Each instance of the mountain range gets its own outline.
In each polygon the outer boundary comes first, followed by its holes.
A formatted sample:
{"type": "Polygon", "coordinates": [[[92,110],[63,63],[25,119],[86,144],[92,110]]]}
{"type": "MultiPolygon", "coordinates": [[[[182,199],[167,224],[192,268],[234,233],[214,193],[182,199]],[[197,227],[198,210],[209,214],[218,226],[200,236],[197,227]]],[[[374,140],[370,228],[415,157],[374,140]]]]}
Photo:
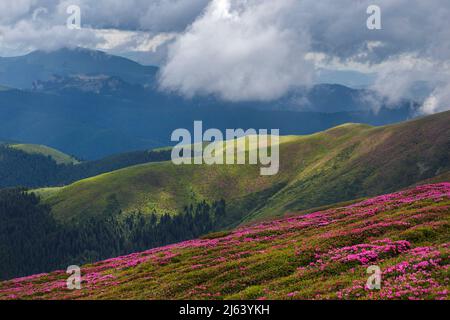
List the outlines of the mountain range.
{"type": "Polygon", "coordinates": [[[135,84],[150,84],[154,83],[157,71],[156,67],[148,66],[144,66],[125,58],[109,55],[100,51],[78,48],[71,49],[67,48],[63,48],[55,51],[34,51],[24,56],[0,58],[0,84],[13,88],[22,89],[31,89],[35,81],[45,81],[51,79],[54,75],[65,76],[78,75],[76,74],[93,75],[100,74],[110,76],[117,76],[128,82],[135,84]]]}
{"type": "Polygon", "coordinates": [[[373,92],[361,89],[356,90],[340,85],[322,84],[309,88],[300,88],[275,101],[267,102],[252,101],[235,103],[225,102],[211,96],[188,99],[171,92],[160,91],[158,87],[158,68],[141,65],[125,58],[113,56],[99,51],[77,48],[47,52],[37,51],[21,57],[0,58],[0,86],[4,87],[0,92],[0,138],[26,143],[47,145],[82,159],[92,160],[123,152],[161,147],[171,144],[170,137],[172,131],[178,128],[191,128],[193,120],[203,120],[206,126],[223,130],[227,128],[279,128],[282,135],[295,134],[308,134],[327,129],[343,123],[354,122],[381,125],[406,120],[415,116],[417,105],[414,101],[406,100],[394,106],[390,106],[373,92]]]}

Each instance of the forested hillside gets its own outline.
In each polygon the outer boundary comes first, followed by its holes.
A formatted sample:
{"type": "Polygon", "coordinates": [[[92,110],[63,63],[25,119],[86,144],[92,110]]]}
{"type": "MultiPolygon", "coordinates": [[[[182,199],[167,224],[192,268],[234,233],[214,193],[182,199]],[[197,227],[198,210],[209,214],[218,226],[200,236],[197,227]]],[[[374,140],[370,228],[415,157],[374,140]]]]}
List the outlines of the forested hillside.
{"type": "Polygon", "coordinates": [[[27,145],[27,148],[18,148],[16,144],[0,144],[0,188],[18,186],[34,188],[38,187],[57,186],[64,185],[85,178],[112,171],[133,165],[150,162],[165,161],[170,159],[170,150],[148,151],[139,151],[120,154],[95,161],[88,161],[79,163],[75,161],[70,162],[66,161],[65,162],[59,161],[52,155],[36,152],[36,150],[42,151],[42,147],[38,149],[32,145],[27,145]]]}
{"type": "Polygon", "coordinates": [[[209,232],[221,229],[226,218],[225,201],[220,201],[210,204],[203,202],[185,208],[180,214],[173,217],[166,215],[157,214],[143,215],[138,212],[133,213],[124,218],[120,216],[120,209],[114,196],[109,199],[107,208],[100,214],[94,218],[87,219],[81,222],[61,224],[55,220],[50,211],[49,206],[41,204],[39,200],[34,194],[25,192],[19,189],[5,189],[0,191],[0,279],[5,279],[48,271],[58,268],[63,268],[71,264],[89,263],[103,259],[176,242],[194,238],[209,232]]]}

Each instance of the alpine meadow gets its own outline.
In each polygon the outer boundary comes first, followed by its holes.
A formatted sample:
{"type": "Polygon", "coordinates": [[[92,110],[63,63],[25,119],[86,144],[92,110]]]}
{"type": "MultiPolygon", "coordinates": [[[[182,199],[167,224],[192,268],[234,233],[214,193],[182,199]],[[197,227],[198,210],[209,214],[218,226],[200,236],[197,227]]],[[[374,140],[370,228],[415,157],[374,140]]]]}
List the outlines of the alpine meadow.
{"type": "MultiPolygon", "coordinates": [[[[365,300],[372,311],[383,300],[450,300],[450,31],[450,3],[446,0],[340,0],[197,0],[69,1],[25,0],[17,2],[0,0],[0,304],[17,309],[11,301],[52,300],[48,307],[56,306],[55,300],[108,300],[114,313],[137,311],[139,306],[123,306],[126,300],[146,300],[141,306],[170,318],[277,318],[310,306],[318,313],[353,307],[344,300],[365,300]]],[[[409,301],[409,311],[419,305],[409,301]]]]}

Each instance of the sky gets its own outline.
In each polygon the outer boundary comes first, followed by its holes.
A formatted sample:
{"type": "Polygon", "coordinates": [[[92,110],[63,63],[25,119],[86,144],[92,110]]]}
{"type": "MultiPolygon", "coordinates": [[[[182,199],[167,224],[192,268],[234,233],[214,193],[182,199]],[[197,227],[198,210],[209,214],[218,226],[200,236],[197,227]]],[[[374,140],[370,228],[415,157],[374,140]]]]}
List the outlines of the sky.
{"type": "Polygon", "coordinates": [[[392,105],[412,92],[420,83],[426,83],[429,89],[421,107],[421,113],[429,114],[450,109],[450,0],[199,0],[0,0],[0,56],[11,56],[25,54],[33,50],[52,50],[64,47],[80,46],[126,56],[145,64],[160,65],[160,88],[190,97],[198,95],[213,94],[229,101],[261,100],[266,101],[277,99],[296,87],[307,86],[318,82],[331,81],[353,86],[366,86],[385,96],[392,105]],[[67,28],[67,8],[73,5],[80,7],[81,29],[67,28]],[[374,5],[380,8],[380,29],[369,29],[366,22],[373,12],[367,8],[374,5]]]}

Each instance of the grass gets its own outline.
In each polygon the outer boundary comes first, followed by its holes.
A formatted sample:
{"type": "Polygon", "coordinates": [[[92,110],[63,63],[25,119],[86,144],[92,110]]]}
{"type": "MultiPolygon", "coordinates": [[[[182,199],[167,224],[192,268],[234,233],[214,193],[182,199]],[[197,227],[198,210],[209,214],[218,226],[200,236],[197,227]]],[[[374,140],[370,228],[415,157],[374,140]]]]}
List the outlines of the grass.
{"type": "Polygon", "coordinates": [[[227,232],[212,234],[201,239],[189,241],[82,266],[82,290],[66,290],[66,275],[64,270],[7,281],[0,283],[0,299],[352,299],[448,299],[450,238],[450,183],[437,184],[421,186],[343,206],[339,206],[307,214],[303,213],[278,220],[267,221],[227,232]],[[381,290],[371,290],[366,287],[367,269],[370,265],[378,265],[382,271],[381,290]]]}
{"type": "MultiPolygon", "coordinates": [[[[170,162],[145,164],[127,168],[79,181],[66,187],[36,190],[53,209],[55,216],[62,221],[82,218],[103,212],[109,196],[115,194],[125,215],[132,211],[150,212],[155,211],[176,214],[185,206],[200,200],[226,200],[230,214],[233,218],[229,225],[244,224],[273,217],[279,217],[286,213],[389,192],[410,186],[450,170],[450,111],[401,124],[382,127],[373,127],[357,124],[348,124],[308,136],[294,136],[280,137],[280,172],[274,176],[260,176],[259,166],[245,165],[174,165],[170,162]]],[[[255,148],[247,145],[249,149],[255,148]]]]}
{"type": "Polygon", "coordinates": [[[39,154],[45,156],[50,157],[59,164],[79,164],[79,161],[72,157],[62,152],[44,145],[24,144],[9,144],[10,147],[27,153],[34,154],[39,154]]]}
{"type": "MultiPolygon", "coordinates": [[[[110,195],[115,194],[124,213],[135,211],[150,212],[154,210],[175,214],[185,206],[200,200],[216,200],[224,198],[235,219],[229,224],[246,223],[272,217],[278,217],[287,212],[297,211],[401,189],[435,176],[436,172],[447,172],[450,168],[449,158],[450,112],[392,126],[372,127],[366,125],[348,124],[308,136],[294,136],[282,137],[280,143],[280,171],[276,176],[260,176],[259,166],[243,165],[174,165],[170,162],[152,163],[135,166],[79,181],[67,187],[36,190],[53,209],[55,216],[62,220],[85,217],[102,212],[110,195]]],[[[248,149],[255,148],[247,145],[248,149]]]]}

